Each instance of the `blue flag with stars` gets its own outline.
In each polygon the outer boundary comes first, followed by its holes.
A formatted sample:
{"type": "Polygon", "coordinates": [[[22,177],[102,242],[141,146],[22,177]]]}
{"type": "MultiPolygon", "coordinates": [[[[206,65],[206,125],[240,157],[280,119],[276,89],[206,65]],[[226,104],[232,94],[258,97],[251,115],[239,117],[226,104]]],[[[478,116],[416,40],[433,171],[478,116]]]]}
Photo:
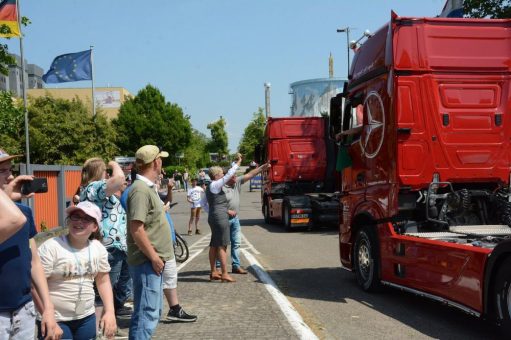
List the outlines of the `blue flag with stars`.
{"type": "Polygon", "coordinates": [[[84,80],[92,80],[91,54],[91,50],[87,50],[81,52],[65,54],[56,57],[47,73],[42,78],[45,83],[55,83],[70,82],[84,80]]]}

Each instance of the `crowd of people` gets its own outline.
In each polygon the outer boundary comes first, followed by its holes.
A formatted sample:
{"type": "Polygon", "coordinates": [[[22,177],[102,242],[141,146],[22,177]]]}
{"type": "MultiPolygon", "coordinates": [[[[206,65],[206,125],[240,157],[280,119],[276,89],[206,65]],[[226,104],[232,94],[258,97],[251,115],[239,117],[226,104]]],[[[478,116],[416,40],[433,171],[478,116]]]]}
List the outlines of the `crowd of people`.
{"type": "MultiPolygon", "coordinates": [[[[38,249],[33,238],[36,231],[31,209],[17,202],[32,195],[21,195],[22,182],[33,180],[32,176],[12,177],[12,160],[20,155],[10,155],[0,149],[0,251],[2,276],[0,280],[0,339],[28,339],[37,334],[38,339],[91,339],[100,334],[108,338],[124,335],[117,330],[116,317],[131,315],[129,339],[150,339],[162,315],[163,299],[167,300],[169,308],[166,319],[170,321],[195,322],[198,316],[188,314],[179,303],[177,291],[177,269],[172,243],[173,223],[168,211],[176,181],[172,178],[166,182],[167,194],[163,198],[158,195],[158,185],[162,185],[162,158],[168,157],[168,153],[153,145],[145,145],[137,150],[135,156],[137,173],[132,173],[129,186],[122,169],[115,161],[105,162],[99,158],[88,159],[83,165],[81,183],[74,200],[76,204],[66,209],[66,225],[69,233],[45,241],[38,249]],[[13,282],[7,277],[20,277],[22,282],[13,282]]],[[[227,246],[231,243],[232,274],[247,274],[246,270],[241,267],[238,252],[241,238],[238,214],[241,185],[268,167],[268,163],[236,178],[235,174],[242,160],[239,154],[228,171],[218,167],[209,168],[211,183],[190,176],[186,171],[181,177],[187,190],[187,200],[190,204],[189,236],[194,225],[196,234],[201,234],[199,223],[201,209],[207,210],[211,234],[209,260],[211,281],[236,282],[227,270],[227,246]]]]}

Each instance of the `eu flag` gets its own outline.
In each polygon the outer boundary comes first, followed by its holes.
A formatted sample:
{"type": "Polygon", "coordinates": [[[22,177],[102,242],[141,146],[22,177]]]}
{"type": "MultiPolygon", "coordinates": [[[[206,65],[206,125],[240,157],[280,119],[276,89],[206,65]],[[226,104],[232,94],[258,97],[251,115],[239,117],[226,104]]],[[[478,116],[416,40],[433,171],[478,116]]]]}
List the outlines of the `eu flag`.
{"type": "Polygon", "coordinates": [[[53,62],[49,70],[42,78],[45,83],[56,83],[77,81],[84,80],[92,80],[91,54],[91,50],[87,50],[81,52],[65,54],[56,57],[53,62]]]}

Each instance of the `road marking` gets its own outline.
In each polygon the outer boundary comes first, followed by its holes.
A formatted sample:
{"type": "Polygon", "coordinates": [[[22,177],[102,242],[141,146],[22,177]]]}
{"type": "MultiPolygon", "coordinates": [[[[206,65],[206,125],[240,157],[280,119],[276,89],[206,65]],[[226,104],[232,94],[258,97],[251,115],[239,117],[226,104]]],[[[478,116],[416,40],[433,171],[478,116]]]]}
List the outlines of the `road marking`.
{"type": "Polygon", "coordinates": [[[300,315],[292,305],[288,299],[283,295],[269,275],[262,267],[252,254],[242,248],[241,251],[250,264],[251,267],[255,270],[256,274],[277,304],[291,325],[291,326],[296,332],[299,338],[305,340],[319,339],[305,323],[300,315]]]}
{"type": "Polygon", "coordinates": [[[248,246],[247,248],[251,250],[254,254],[259,255],[261,254],[248,240],[242,233],[242,237],[243,243],[244,243],[248,246]]]}
{"type": "MultiPolygon", "coordinates": [[[[191,261],[206,249],[207,245],[203,246],[201,246],[201,248],[193,253],[191,253],[188,259],[177,267],[178,272],[183,268],[191,261]]],[[[209,233],[201,238],[189,247],[189,250],[193,248],[195,248],[199,246],[206,241],[210,237],[209,233]]]]}

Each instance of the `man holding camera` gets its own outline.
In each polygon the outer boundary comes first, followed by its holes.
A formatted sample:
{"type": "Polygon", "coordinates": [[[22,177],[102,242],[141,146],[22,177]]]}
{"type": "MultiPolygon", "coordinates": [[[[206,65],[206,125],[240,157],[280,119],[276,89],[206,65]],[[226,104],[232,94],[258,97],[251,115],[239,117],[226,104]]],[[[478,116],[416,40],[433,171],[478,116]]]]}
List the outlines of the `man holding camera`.
{"type": "MultiPolygon", "coordinates": [[[[54,308],[49,296],[47,283],[38,253],[36,244],[33,238],[37,234],[31,210],[28,206],[16,203],[17,207],[23,212],[27,221],[21,229],[0,245],[0,294],[0,339],[29,339],[34,337],[35,331],[35,311],[31,293],[32,284],[42,303],[42,312],[41,329],[46,339],[59,339],[62,333],[55,320],[54,313],[54,308]]],[[[4,191],[11,200],[15,201],[33,196],[30,194],[25,196],[21,194],[21,187],[24,182],[33,180],[33,176],[19,176],[14,178],[12,174],[12,160],[20,155],[10,155],[0,148],[0,190],[4,191]]]]}

